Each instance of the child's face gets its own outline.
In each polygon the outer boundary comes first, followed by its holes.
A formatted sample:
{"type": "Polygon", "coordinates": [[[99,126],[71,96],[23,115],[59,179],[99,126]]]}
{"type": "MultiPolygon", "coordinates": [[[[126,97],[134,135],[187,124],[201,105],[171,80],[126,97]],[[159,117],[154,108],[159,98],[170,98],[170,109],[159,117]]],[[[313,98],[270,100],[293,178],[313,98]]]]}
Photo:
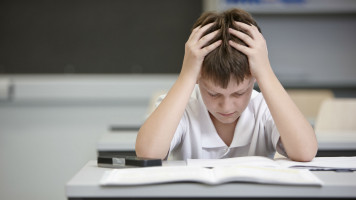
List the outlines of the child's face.
{"type": "Polygon", "coordinates": [[[202,98],[208,110],[213,121],[217,120],[222,123],[226,124],[230,123],[234,123],[240,116],[247,106],[249,102],[252,92],[255,79],[251,77],[245,77],[244,81],[238,85],[235,78],[231,78],[229,83],[226,89],[220,87],[216,85],[211,81],[206,79],[200,78],[198,83],[201,92],[202,98]]]}

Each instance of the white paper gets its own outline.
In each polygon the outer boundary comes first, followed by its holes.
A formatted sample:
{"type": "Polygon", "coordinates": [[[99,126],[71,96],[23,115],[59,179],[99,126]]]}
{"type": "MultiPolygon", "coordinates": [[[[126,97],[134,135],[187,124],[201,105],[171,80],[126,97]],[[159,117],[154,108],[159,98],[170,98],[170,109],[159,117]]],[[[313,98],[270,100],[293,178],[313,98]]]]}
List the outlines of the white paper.
{"type": "Polygon", "coordinates": [[[280,165],[273,160],[269,158],[260,156],[247,156],[243,157],[239,157],[220,159],[187,159],[187,165],[190,166],[212,167],[224,166],[239,165],[259,166],[268,167],[280,167],[280,165]]]}
{"type": "Polygon", "coordinates": [[[274,167],[282,167],[286,168],[299,167],[303,167],[309,169],[356,169],[356,157],[315,157],[312,161],[308,162],[299,162],[284,158],[280,159],[273,160],[269,158],[265,157],[257,156],[249,156],[245,157],[238,157],[222,159],[187,159],[187,166],[215,167],[220,166],[245,165],[253,166],[274,167]]]}
{"type": "Polygon", "coordinates": [[[271,184],[281,184],[304,185],[315,185],[319,186],[323,183],[316,176],[309,171],[304,169],[294,169],[270,167],[244,166],[223,166],[211,168],[207,168],[196,166],[186,166],[164,167],[131,168],[125,169],[115,169],[107,171],[102,178],[100,184],[104,186],[121,185],[138,185],[153,184],[175,182],[198,182],[213,185],[231,182],[247,182],[271,184]]]}
{"type": "Polygon", "coordinates": [[[334,168],[337,169],[356,169],[356,157],[317,157],[312,160],[313,161],[307,162],[300,162],[292,161],[288,159],[277,159],[276,162],[280,165],[284,167],[301,167],[317,169],[329,168],[330,169],[334,168]]]}

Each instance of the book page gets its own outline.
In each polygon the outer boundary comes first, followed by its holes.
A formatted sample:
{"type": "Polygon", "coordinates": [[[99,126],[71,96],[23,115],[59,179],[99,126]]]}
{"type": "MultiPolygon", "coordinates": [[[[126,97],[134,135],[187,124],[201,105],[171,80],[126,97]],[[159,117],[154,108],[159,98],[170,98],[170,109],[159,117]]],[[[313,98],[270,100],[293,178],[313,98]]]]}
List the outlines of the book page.
{"type": "Polygon", "coordinates": [[[230,182],[248,182],[272,184],[282,184],[305,185],[322,185],[322,182],[313,174],[307,170],[282,168],[261,167],[251,166],[222,166],[214,168],[208,168],[192,166],[178,166],[176,167],[158,167],[138,168],[116,169],[110,170],[105,173],[100,181],[100,185],[106,186],[117,185],[139,185],[152,184],[176,182],[198,182],[212,185],[230,182]]]}
{"type": "Polygon", "coordinates": [[[293,161],[287,158],[282,158],[274,160],[266,157],[256,156],[248,156],[244,157],[239,157],[220,159],[187,159],[187,166],[216,167],[220,166],[243,165],[264,167],[275,167],[294,168],[319,169],[345,169],[356,170],[356,156],[352,157],[316,157],[310,162],[301,162],[293,161]]]}
{"type": "Polygon", "coordinates": [[[325,168],[333,169],[331,168],[340,169],[356,169],[356,157],[316,157],[310,162],[298,162],[283,158],[284,159],[276,159],[276,162],[280,165],[284,167],[297,167],[302,168],[302,167],[310,169],[327,169],[325,168]]]}
{"type": "Polygon", "coordinates": [[[214,178],[212,173],[210,169],[198,167],[176,166],[170,167],[157,167],[137,168],[115,169],[107,171],[102,178],[100,182],[101,185],[133,185],[152,184],[174,182],[183,182],[192,181],[205,183],[210,184],[214,182],[212,179],[214,178]]]}
{"type": "Polygon", "coordinates": [[[298,169],[280,168],[263,167],[253,166],[244,166],[229,166],[217,167],[213,169],[217,180],[221,183],[236,181],[243,182],[252,182],[261,183],[276,184],[299,185],[322,185],[322,181],[309,171],[305,169],[303,170],[298,169]]]}
{"type": "Polygon", "coordinates": [[[260,166],[267,167],[279,167],[281,166],[272,159],[266,157],[258,156],[246,156],[244,157],[238,157],[219,159],[187,159],[187,165],[190,166],[212,167],[224,166],[239,165],[257,166],[262,167],[260,166]]]}

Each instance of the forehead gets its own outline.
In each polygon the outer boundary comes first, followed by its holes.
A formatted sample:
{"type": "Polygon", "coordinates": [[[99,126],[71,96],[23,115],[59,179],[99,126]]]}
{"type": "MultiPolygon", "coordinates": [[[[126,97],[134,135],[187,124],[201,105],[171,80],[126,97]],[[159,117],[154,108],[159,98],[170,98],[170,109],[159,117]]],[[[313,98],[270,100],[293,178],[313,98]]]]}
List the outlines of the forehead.
{"type": "Polygon", "coordinates": [[[248,88],[253,84],[254,80],[251,76],[247,76],[249,77],[245,77],[243,81],[239,83],[237,83],[237,81],[235,78],[231,77],[229,82],[227,86],[227,88],[222,88],[222,87],[211,80],[210,79],[202,78],[199,80],[199,84],[203,84],[204,88],[205,86],[207,90],[208,89],[212,90],[216,92],[223,91],[234,91],[232,92],[240,91],[244,90],[248,88]]]}

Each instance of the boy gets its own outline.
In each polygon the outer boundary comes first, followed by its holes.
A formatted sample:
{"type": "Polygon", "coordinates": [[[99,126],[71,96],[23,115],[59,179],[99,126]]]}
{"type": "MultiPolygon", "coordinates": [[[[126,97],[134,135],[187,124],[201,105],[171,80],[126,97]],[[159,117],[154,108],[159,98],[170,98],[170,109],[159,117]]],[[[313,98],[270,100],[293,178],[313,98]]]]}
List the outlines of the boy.
{"type": "Polygon", "coordinates": [[[202,15],[196,22],[193,30],[185,46],[185,54],[180,75],[170,90],[155,110],[147,119],[140,129],[136,141],[136,155],[142,157],[166,159],[170,154],[176,159],[201,158],[222,158],[242,156],[262,156],[273,157],[275,150],[295,161],[311,161],[317,153],[317,142],[313,129],[289,97],[272,70],[269,61],[266,43],[255,20],[245,11],[238,9],[233,9],[219,14],[209,12],[202,15]],[[262,93],[252,90],[256,80],[262,93]]]}

